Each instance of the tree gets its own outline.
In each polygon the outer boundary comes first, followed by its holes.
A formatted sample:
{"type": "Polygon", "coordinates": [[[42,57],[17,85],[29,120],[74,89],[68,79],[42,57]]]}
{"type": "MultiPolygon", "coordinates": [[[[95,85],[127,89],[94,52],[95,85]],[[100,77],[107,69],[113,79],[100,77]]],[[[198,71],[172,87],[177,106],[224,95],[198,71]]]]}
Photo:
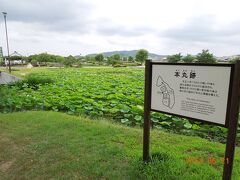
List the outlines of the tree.
{"type": "Polygon", "coordinates": [[[95,60],[100,64],[104,61],[104,58],[103,54],[98,54],[95,56],[95,60]]]}
{"type": "Polygon", "coordinates": [[[52,58],[53,59],[51,55],[46,53],[42,53],[37,56],[37,61],[40,62],[44,62],[46,65],[46,62],[52,62],[52,58]]]}
{"type": "Polygon", "coordinates": [[[195,57],[190,54],[185,55],[187,56],[182,57],[182,61],[186,63],[192,63],[195,59],[195,57]]]}
{"type": "Polygon", "coordinates": [[[112,56],[108,56],[110,57],[107,57],[107,64],[109,65],[113,65],[113,60],[112,56]]]}
{"type": "Polygon", "coordinates": [[[236,63],[238,61],[240,61],[240,57],[236,57],[232,59],[228,62],[235,64],[233,63],[236,63]]]}
{"type": "Polygon", "coordinates": [[[134,62],[134,58],[131,56],[129,56],[128,59],[129,62],[134,62]]]}
{"type": "Polygon", "coordinates": [[[108,64],[111,64],[113,66],[119,63],[120,63],[121,56],[119,54],[115,54],[107,58],[107,59],[108,64]]]}
{"type": "Polygon", "coordinates": [[[89,55],[85,56],[85,61],[89,63],[93,63],[94,65],[95,61],[95,57],[94,56],[90,56],[89,55]]]}
{"type": "Polygon", "coordinates": [[[115,54],[112,56],[113,60],[118,61],[120,61],[121,57],[119,54],[115,54]]]}
{"type": "Polygon", "coordinates": [[[62,63],[65,61],[65,58],[61,56],[55,56],[55,62],[62,63]]]}
{"type": "Polygon", "coordinates": [[[30,62],[34,60],[34,58],[35,60],[37,55],[30,55],[29,57],[28,55],[27,61],[30,62]]]}
{"type": "Polygon", "coordinates": [[[140,62],[142,64],[146,59],[147,61],[148,55],[148,51],[144,49],[139,49],[141,50],[138,50],[135,57],[136,61],[140,62]]]}
{"type": "Polygon", "coordinates": [[[3,56],[0,55],[0,66],[3,65],[4,65],[4,60],[3,56]]]}
{"type": "Polygon", "coordinates": [[[216,63],[216,58],[212,55],[214,54],[209,53],[209,50],[204,50],[204,48],[200,54],[199,52],[196,58],[198,63],[216,63]]]}
{"type": "Polygon", "coordinates": [[[78,62],[85,62],[85,57],[80,55],[81,56],[74,57],[76,58],[78,62]]]}
{"type": "Polygon", "coordinates": [[[23,56],[10,56],[9,59],[12,60],[20,60],[24,59],[23,56]]]}
{"type": "Polygon", "coordinates": [[[4,64],[4,59],[2,49],[2,47],[0,47],[0,66],[4,64]]]}
{"type": "Polygon", "coordinates": [[[181,53],[177,53],[179,54],[169,55],[167,58],[168,62],[171,63],[176,63],[180,61],[181,61],[182,57],[181,53]]]}
{"type": "Polygon", "coordinates": [[[75,62],[76,64],[76,58],[75,58],[71,55],[67,56],[69,57],[65,57],[64,64],[64,65],[68,67],[72,67],[75,62]]]}
{"type": "Polygon", "coordinates": [[[39,54],[31,55],[28,57],[27,58],[23,57],[27,62],[31,62],[34,66],[38,65],[43,64],[47,65],[47,63],[51,63],[55,62],[58,63],[69,64],[65,62],[66,60],[63,56],[50,54],[46,53],[41,53],[39,54]]]}

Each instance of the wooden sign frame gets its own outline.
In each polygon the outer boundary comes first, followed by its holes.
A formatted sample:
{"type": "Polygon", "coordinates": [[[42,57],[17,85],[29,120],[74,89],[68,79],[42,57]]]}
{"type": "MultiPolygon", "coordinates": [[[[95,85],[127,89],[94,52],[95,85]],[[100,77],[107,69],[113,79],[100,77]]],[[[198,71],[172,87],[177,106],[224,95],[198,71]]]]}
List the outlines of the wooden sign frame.
{"type": "MultiPolygon", "coordinates": [[[[207,123],[213,124],[225,127],[228,129],[225,156],[224,161],[225,159],[223,174],[223,180],[231,180],[234,156],[235,147],[237,130],[238,122],[239,104],[240,96],[240,62],[238,61],[234,64],[208,64],[182,63],[184,64],[177,63],[171,64],[173,63],[163,63],[153,62],[150,60],[146,60],[145,65],[145,80],[144,103],[144,119],[143,142],[143,160],[148,163],[149,159],[149,147],[150,137],[149,139],[150,133],[150,115],[151,111],[156,111],[151,109],[152,75],[152,68],[153,64],[164,65],[183,65],[190,66],[188,65],[195,66],[226,66],[231,67],[231,73],[229,89],[228,98],[227,111],[225,125],[208,122],[207,123]]],[[[185,117],[185,116],[173,114],[180,117],[185,117]]],[[[200,120],[198,119],[192,119],[195,120],[200,120]]],[[[166,114],[171,114],[170,112],[166,114]]],[[[167,112],[162,112],[165,113],[167,112]]]]}

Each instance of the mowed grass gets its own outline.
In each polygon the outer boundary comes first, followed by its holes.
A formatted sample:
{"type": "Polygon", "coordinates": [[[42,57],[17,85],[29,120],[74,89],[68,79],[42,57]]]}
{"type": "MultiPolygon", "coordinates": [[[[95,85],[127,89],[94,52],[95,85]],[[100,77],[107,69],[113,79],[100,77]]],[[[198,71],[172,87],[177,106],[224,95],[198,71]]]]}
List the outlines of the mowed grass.
{"type": "MultiPolygon", "coordinates": [[[[53,69],[54,68],[42,67],[27,68],[24,66],[25,67],[20,66],[18,67],[12,67],[11,70],[12,70],[11,74],[16,76],[20,78],[23,78],[28,75],[34,72],[43,72],[49,69],[53,69]]],[[[0,71],[6,72],[9,73],[8,68],[4,67],[0,67],[0,71]]]]}
{"type": "MultiPolygon", "coordinates": [[[[7,114],[0,114],[0,179],[161,179],[171,180],[180,179],[186,180],[199,179],[221,179],[223,166],[222,159],[224,155],[225,145],[218,143],[209,141],[196,137],[185,136],[156,131],[151,131],[151,151],[153,158],[151,162],[147,164],[142,163],[142,129],[125,127],[102,120],[97,121],[81,116],[71,116],[63,113],[55,112],[47,112],[33,111],[31,112],[22,112],[7,114]]],[[[233,179],[240,179],[240,149],[236,147],[233,176],[233,179]]]]}

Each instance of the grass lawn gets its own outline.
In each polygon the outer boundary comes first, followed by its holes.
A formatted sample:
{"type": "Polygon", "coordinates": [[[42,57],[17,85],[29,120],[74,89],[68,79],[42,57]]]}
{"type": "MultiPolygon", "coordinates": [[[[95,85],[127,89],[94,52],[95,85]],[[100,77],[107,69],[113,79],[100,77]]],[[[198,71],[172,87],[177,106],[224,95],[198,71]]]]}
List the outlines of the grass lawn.
{"type": "MultiPolygon", "coordinates": [[[[28,75],[34,72],[43,72],[47,70],[48,69],[52,69],[47,67],[42,67],[28,68],[20,66],[18,67],[13,66],[12,68],[11,66],[12,71],[11,74],[21,78],[23,78],[28,75]]],[[[0,67],[0,71],[3,71],[9,73],[7,68],[5,67],[0,67]]]]}
{"type": "MultiPolygon", "coordinates": [[[[50,71],[56,69],[73,69],[78,70],[81,68],[71,68],[55,67],[50,67],[44,66],[40,67],[26,68],[26,64],[25,66],[12,66],[11,69],[12,70],[11,74],[16,76],[20,78],[23,78],[28,75],[32,73],[36,73],[50,71]]],[[[80,69],[85,68],[97,69],[100,68],[105,69],[112,68],[111,66],[85,66],[80,69]]],[[[9,73],[8,68],[1,66],[0,68],[0,72],[1,71],[9,73]]]]}
{"type": "MultiPolygon", "coordinates": [[[[106,179],[163,179],[170,180],[181,179],[185,180],[200,179],[221,179],[223,165],[221,161],[224,155],[225,145],[196,137],[185,136],[156,131],[151,131],[151,152],[153,155],[153,161],[145,166],[141,161],[142,151],[142,129],[125,127],[102,120],[95,121],[81,116],[78,117],[56,112],[39,112],[21,112],[9,114],[0,114],[0,179],[106,179]]],[[[240,178],[240,149],[236,148],[233,176],[233,180],[240,178]]]]}

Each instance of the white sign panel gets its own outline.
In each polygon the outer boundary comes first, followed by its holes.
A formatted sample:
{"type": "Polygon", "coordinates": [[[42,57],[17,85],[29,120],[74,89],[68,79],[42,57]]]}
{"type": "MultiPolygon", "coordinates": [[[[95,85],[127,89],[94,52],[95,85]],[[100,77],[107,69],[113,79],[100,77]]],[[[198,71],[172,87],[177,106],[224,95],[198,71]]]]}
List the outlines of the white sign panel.
{"type": "Polygon", "coordinates": [[[153,110],[174,114],[219,124],[225,125],[227,110],[229,90],[231,71],[231,66],[203,66],[183,65],[179,65],[153,64],[152,67],[151,108],[153,110]]]}

